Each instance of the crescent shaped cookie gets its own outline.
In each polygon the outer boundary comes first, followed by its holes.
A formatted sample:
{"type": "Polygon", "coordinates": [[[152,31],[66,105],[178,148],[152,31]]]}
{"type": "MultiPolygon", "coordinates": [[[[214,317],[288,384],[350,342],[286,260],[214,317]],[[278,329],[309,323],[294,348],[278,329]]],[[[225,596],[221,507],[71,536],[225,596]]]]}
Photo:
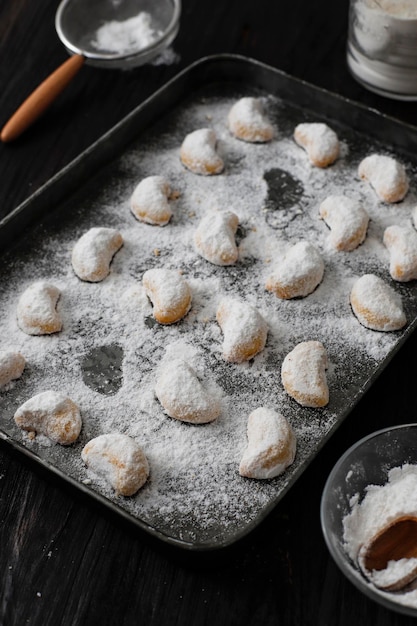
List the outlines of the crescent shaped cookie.
{"type": "Polygon", "coordinates": [[[274,133],[273,127],[266,116],[263,107],[262,102],[259,98],[249,97],[243,97],[234,104],[230,110],[228,116],[228,128],[235,137],[244,141],[254,143],[258,142],[261,143],[270,141],[273,137],[274,133]]]}
{"type": "Polygon", "coordinates": [[[146,483],[149,475],[149,466],[147,458],[140,446],[129,436],[119,433],[110,433],[98,436],[87,443],[81,453],[82,459],[88,468],[98,475],[104,478],[112,487],[117,495],[132,496],[146,483]]]}
{"type": "Polygon", "coordinates": [[[223,343],[223,355],[226,360],[230,362],[238,363],[252,359],[257,354],[265,347],[268,329],[267,324],[265,320],[256,308],[241,300],[235,298],[227,297],[222,299],[218,307],[216,315],[217,320],[222,330],[224,338],[223,343]]]}
{"type": "Polygon", "coordinates": [[[197,228],[194,237],[195,246],[198,253],[205,259],[213,264],[221,266],[226,266],[234,264],[238,258],[238,249],[235,240],[235,236],[239,223],[237,215],[230,211],[214,212],[204,215],[197,228]]]}
{"type": "Polygon", "coordinates": [[[339,251],[351,251],[355,249],[365,240],[369,221],[369,215],[359,202],[351,198],[341,195],[333,195],[326,198],[321,204],[319,208],[319,215],[330,228],[330,234],[329,238],[332,246],[339,251]]]}
{"type": "Polygon", "coordinates": [[[19,379],[24,370],[26,363],[25,359],[21,353],[11,350],[0,351],[0,388],[5,386],[13,380],[19,379]]]}
{"type": "Polygon", "coordinates": [[[326,376],[326,370],[328,366],[327,352],[322,343],[318,341],[307,341],[297,344],[295,347],[284,359],[281,370],[281,378],[285,391],[302,406],[315,408],[327,406],[329,400],[329,393],[326,376]]]}
{"type": "Polygon", "coordinates": [[[361,179],[370,183],[380,200],[387,203],[395,203],[401,201],[407,193],[409,188],[409,183],[407,174],[403,165],[395,159],[386,155],[372,154],[361,161],[358,168],[358,174],[361,179]]]}
{"type": "Polygon", "coordinates": [[[220,174],[224,168],[224,162],[217,152],[217,138],[215,133],[212,129],[206,128],[202,128],[194,131],[186,136],[181,146],[180,153],[180,159],[184,166],[193,173],[207,176],[211,175],[220,174]]]}
{"type": "Polygon", "coordinates": [[[14,416],[15,423],[22,429],[36,434],[37,433],[44,435],[54,442],[63,445],[68,445],[77,440],[81,430],[82,422],[78,406],[69,398],[60,393],[49,390],[33,396],[18,408],[14,416]]]}
{"type": "Polygon", "coordinates": [[[56,308],[61,292],[57,287],[45,281],[37,281],[28,287],[22,294],[19,299],[17,307],[17,319],[19,327],[27,334],[32,335],[43,335],[52,334],[61,331],[62,327],[62,322],[61,317],[56,308]]]}
{"type": "Polygon", "coordinates": [[[142,283],[146,294],[153,304],[153,316],[160,324],[171,324],[176,322],[183,318],[188,312],[191,306],[191,290],[187,282],[177,270],[172,270],[161,268],[153,268],[145,272],[142,279],[142,283]]]}
{"type": "Polygon", "coordinates": [[[260,406],[249,415],[247,427],[248,444],[240,462],[239,471],[241,476],[258,479],[270,479],[282,473],[294,461],[296,450],[296,436],[291,426],[283,415],[273,410],[260,406]]]}
{"type": "Polygon", "coordinates": [[[294,138],[297,144],[305,150],[311,163],[317,167],[324,168],[334,163],[339,156],[340,148],[338,137],[334,130],[324,123],[302,123],[297,125],[294,131],[294,138]]]}
{"type": "Polygon", "coordinates": [[[136,186],[131,197],[131,210],[134,216],[139,220],[149,224],[163,226],[167,224],[172,216],[172,211],[169,205],[169,199],[171,192],[169,183],[161,176],[151,176],[144,179],[136,186]]]}
{"type": "Polygon", "coordinates": [[[74,246],[72,253],[72,265],[75,273],[81,280],[89,282],[99,282],[108,276],[110,269],[110,264],[114,256],[123,244],[123,240],[122,236],[118,230],[112,228],[100,227],[94,227],[84,233],[74,246]]]}
{"type": "Polygon", "coordinates": [[[155,394],[164,409],[169,416],[181,421],[196,424],[208,423],[216,419],[220,413],[220,404],[206,389],[202,384],[193,368],[184,360],[177,358],[165,361],[160,365],[155,386],[155,394]]]}
{"type": "Polygon", "coordinates": [[[360,277],[354,284],[351,290],[350,297],[350,302],[354,313],[362,325],[370,329],[380,331],[392,331],[401,329],[407,322],[403,308],[401,298],[392,288],[392,287],[379,277],[373,274],[367,274],[360,277]]]}
{"type": "Polygon", "coordinates": [[[266,289],[272,292],[278,297],[282,299],[289,299],[306,296],[313,292],[322,280],[324,273],[324,263],[321,255],[317,248],[309,242],[305,241],[300,241],[291,247],[275,266],[272,273],[266,281],[266,289]]]}
{"type": "Polygon", "coordinates": [[[383,241],[389,252],[390,258],[389,269],[391,277],[398,282],[408,282],[417,278],[417,233],[412,226],[391,225],[384,230],[383,241]]]}

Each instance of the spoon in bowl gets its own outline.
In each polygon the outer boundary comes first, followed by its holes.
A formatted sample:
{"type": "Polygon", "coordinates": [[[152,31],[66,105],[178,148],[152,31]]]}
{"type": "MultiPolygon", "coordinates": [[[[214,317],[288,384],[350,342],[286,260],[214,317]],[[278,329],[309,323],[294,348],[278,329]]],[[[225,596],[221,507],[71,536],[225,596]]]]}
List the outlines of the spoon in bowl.
{"type": "Polygon", "coordinates": [[[397,518],[388,524],[361,546],[358,556],[358,564],[363,574],[377,587],[386,591],[398,591],[417,578],[417,516],[405,515],[397,518]]]}
{"type": "Polygon", "coordinates": [[[0,134],[1,141],[10,142],[16,139],[39,118],[78,73],[85,63],[97,67],[126,69],[139,66],[152,60],[171,44],[178,32],[181,9],[180,0],[62,0],[55,15],[55,26],[58,36],[71,56],[35,89],[6,123],[0,134]]]}

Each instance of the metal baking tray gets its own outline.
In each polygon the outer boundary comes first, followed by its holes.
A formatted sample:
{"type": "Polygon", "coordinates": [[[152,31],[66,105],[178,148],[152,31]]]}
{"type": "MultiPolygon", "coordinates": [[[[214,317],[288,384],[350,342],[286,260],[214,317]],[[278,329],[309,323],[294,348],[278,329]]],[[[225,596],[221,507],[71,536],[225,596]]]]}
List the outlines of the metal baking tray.
{"type": "Polygon", "coordinates": [[[382,334],[363,328],[350,311],[348,293],[354,278],[373,271],[389,281],[387,252],[382,243],[382,232],[389,223],[410,223],[410,212],[416,201],[417,129],[292,77],[252,59],[228,54],[200,59],[171,80],[53,178],[0,223],[0,313],[3,347],[14,347],[24,353],[28,364],[22,377],[1,391],[0,438],[89,498],[163,541],[192,550],[208,550],[231,545],[260,523],[296,481],[414,329],[417,315],[416,282],[392,285],[401,296],[408,321],[404,331],[382,334]],[[155,368],[165,354],[181,354],[192,362],[201,378],[222,395],[222,414],[216,422],[199,427],[171,420],[163,412],[152,391],[155,368]],[[297,435],[296,460],[279,478],[260,481],[240,478],[237,466],[246,443],[246,421],[250,411],[262,404],[279,410],[289,419],[297,435]],[[80,450],[92,436],[119,430],[135,437],[149,457],[151,472],[147,485],[131,498],[116,497],[106,482],[90,473],[81,461],[80,450]],[[65,391],[80,407],[84,424],[79,441],[67,448],[50,444],[39,436],[32,440],[17,428],[12,417],[17,407],[30,397],[49,388],[65,391]],[[214,316],[216,297],[230,293],[254,302],[270,322],[267,348],[250,363],[234,365],[225,362],[221,354],[221,333],[214,316]],[[326,270],[323,282],[313,294],[301,300],[280,301],[264,289],[263,278],[282,246],[303,238],[313,239],[323,252],[326,270]],[[280,381],[281,361],[297,342],[309,339],[320,339],[328,349],[330,402],[324,409],[303,408],[285,394],[280,381]],[[156,266],[179,267],[192,285],[194,297],[191,313],[178,324],[163,328],[153,322],[151,307],[139,290],[143,271],[156,266]],[[332,192],[344,192],[362,199],[372,218],[365,243],[352,253],[336,253],[329,248],[327,227],[318,217],[319,202],[332,192]],[[241,217],[238,237],[241,253],[235,267],[216,268],[199,257],[192,246],[192,233],[201,215],[212,208],[233,210],[241,217]],[[71,248],[84,231],[97,224],[120,228],[126,243],[113,260],[109,277],[95,285],[80,282],[71,270],[71,248]],[[61,288],[60,310],[65,321],[62,333],[47,337],[28,337],[17,328],[15,310],[18,296],[31,281],[46,279],[61,288]],[[373,151],[394,155],[404,163],[412,183],[405,201],[391,207],[378,202],[372,189],[357,177],[358,162],[373,151]],[[135,185],[145,176],[162,173],[179,193],[171,223],[163,228],[138,223],[129,210],[129,199],[135,185]],[[225,123],[229,108],[238,98],[248,95],[261,96],[277,131],[273,142],[263,145],[244,144],[231,136],[225,123]],[[180,144],[187,133],[205,125],[215,129],[226,165],[224,175],[201,178],[184,169],[178,158],[180,144]],[[313,167],[291,136],[296,124],[303,121],[326,121],[338,134],[342,144],[341,159],[324,171],[313,167]]]}

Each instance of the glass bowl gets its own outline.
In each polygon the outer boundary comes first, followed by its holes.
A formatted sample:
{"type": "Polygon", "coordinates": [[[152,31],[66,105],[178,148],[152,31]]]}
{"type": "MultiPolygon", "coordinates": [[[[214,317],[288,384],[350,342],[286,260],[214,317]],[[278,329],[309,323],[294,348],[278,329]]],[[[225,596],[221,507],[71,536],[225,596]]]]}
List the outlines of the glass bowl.
{"type": "Polygon", "coordinates": [[[372,585],[362,574],[345,550],[343,536],[343,520],[351,511],[351,498],[357,494],[361,502],[368,485],[383,485],[387,482],[389,470],[407,464],[417,465],[417,424],[408,424],[380,430],[365,437],[349,448],[335,465],[326,482],[321,501],[321,524],[324,538],[331,555],[342,572],[356,587],[368,597],[389,609],[405,614],[417,617],[417,607],[404,604],[406,594],[383,592],[372,585]]]}

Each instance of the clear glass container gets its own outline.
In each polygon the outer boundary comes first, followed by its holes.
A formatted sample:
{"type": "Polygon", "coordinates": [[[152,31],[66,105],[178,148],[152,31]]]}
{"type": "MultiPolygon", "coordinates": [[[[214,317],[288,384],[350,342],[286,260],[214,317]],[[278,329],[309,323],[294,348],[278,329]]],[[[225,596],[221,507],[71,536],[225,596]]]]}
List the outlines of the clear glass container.
{"type": "Polygon", "coordinates": [[[417,100],[417,0],[350,0],[347,51],[347,64],[354,78],[368,89],[381,95],[400,100],[417,100]]]}

